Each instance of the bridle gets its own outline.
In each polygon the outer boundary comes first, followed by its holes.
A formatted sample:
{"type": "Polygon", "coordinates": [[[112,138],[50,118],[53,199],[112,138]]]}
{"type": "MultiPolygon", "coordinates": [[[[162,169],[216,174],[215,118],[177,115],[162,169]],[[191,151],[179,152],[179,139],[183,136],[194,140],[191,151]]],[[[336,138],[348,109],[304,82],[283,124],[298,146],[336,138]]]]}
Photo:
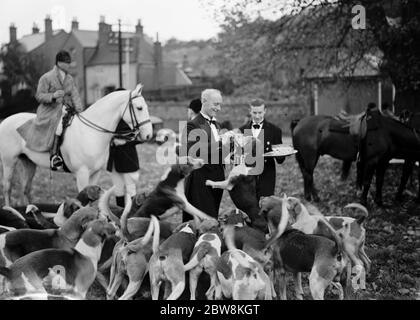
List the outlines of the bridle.
{"type": "Polygon", "coordinates": [[[111,134],[115,135],[115,137],[129,141],[132,141],[136,139],[140,132],[140,128],[145,125],[151,122],[150,118],[144,121],[139,122],[135,113],[133,102],[133,100],[142,96],[140,95],[133,97],[131,90],[129,96],[129,101],[128,101],[121,118],[123,118],[128,109],[130,113],[131,122],[133,125],[133,129],[127,130],[115,131],[109,130],[98,125],[87,119],[79,113],[76,114],[80,121],[87,126],[100,132],[111,134]]]}

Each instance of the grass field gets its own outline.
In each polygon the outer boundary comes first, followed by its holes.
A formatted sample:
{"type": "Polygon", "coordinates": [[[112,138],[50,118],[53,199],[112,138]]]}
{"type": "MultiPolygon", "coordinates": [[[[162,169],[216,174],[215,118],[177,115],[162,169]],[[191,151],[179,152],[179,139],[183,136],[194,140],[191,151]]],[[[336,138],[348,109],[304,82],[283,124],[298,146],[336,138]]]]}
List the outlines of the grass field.
{"type": "MultiPolygon", "coordinates": [[[[414,186],[410,185],[405,195],[405,206],[392,203],[401,172],[401,167],[394,166],[387,171],[384,187],[384,198],[386,205],[385,209],[378,208],[372,202],[369,217],[367,221],[367,232],[366,251],[372,262],[372,269],[367,278],[367,290],[356,292],[354,299],[420,299],[420,207],[412,201],[415,190],[414,186]]],[[[341,162],[328,157],[320,158],[315,174],[315,181],[322,202],[316,204],[322,213],[330,215],[340,215],[343,207],[347,204],[358,200],[358,196],[355,186],[355,171],[353,167],[348,181],[339,181],[341,162]]],[[[68,197],[72,197],[76,195],[75,179],[70,175],[61,173],[54,173],[39,168],[34,180],[32,196],[34,202],[59,202],[68,197]]],[[[155,157],[156,145],[146,144],[138,146],[141,166],[141,178],[138,184],[138,191],[151,191],[167,167],[158,164],[155,157]]],[[[283,164],[277,167],[277,181],[276,194],[283,192],[290,196],[303,197],[303,180],[294,157],[289,157],[283,164]]],[[[89,299],[104,299],[104,291],[94,286],[89,295],[89,299]]],[[[232,209],[233,205],[226,191],[221,206],[221,211],[232,209]]],[[[104,172],[100,182],[101,187],[109,187],[111,184],[109,176],[104,172]]],[[[13,198],[17,201],[20,188],[19,181],[14,179],[13,198]]],[[[303,281],[305,299],[310,299],[310,295],[307,281],[303,281]]],[[[3,195],[0,194],[0,203],[4,203],[3,195]]],[[[288,291],[290,298],[292,298],[291,291],[288,291]]]]}

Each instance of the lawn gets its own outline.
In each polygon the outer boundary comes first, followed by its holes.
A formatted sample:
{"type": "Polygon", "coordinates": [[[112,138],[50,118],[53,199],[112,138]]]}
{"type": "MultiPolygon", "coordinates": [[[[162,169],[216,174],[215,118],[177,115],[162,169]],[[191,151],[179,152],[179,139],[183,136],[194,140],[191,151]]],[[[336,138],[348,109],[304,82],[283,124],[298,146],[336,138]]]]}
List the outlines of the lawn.
{"type": "MultiPolygon", "coordinates": [[[[395,165],[387,171],[384,187],[384,198],[387,206],[383,209],[378,208],[371,202],[370,214],[366,224],[367,232],[366,251],[372,262],[372,269],[367,278],[366,290],[356,292],[354,299],[420,299],[420,207],[413,201],[416,191],[412,184],[408,187],[403,205],[394,204],[393,200],[401,172],[401,167],[395,165]]],[[[315,182],[322,200],[315,205],[325,214],[332,215],[340,215],[343,207],[347,204],[358,200],[358,194],[355,188],[355,171],[353,166],[349,179],[344,182],[339,179],[341,166],[341,162],[329,157],[320,158],[315,174],[315,182]]],[[[66,198],[75,196],[77,192],[74,178],[68,174],[51,172],[45,169],[38,169],[34,180],[32,193],[34,202],[59,202],[66,198]]],[[[157,146],[149,143],[138,146],[141,165],[141,178],[138,184],[138,191],[151,191],[167,167],[158,164],[155,155],[157,146]]],[[[277,166],[277,180],[276,195],[284,192],[289,196],[303,197],[303,181],[298,166],[294,157],[290,157],[281,165],[277,166]]],[[[222,199],[221,211],[232,209],[233,205],[226,191],[222,199]]],[[[95,286],[89,295],[90,299],[104,299],[104,292],[95,286]]],[[[109,187],[111,183],[109,176],[104,173],[100,181],[101,187],[109,187]]],[[[19,182],[16,178],[13,183],[13,198],[18,199],[19,182]]],[[[311,297],[306,279],[303,283],[306,300],[311,297]]],[[[1,193],[0,203],[4,203],[3,197],[1,193]]]]}

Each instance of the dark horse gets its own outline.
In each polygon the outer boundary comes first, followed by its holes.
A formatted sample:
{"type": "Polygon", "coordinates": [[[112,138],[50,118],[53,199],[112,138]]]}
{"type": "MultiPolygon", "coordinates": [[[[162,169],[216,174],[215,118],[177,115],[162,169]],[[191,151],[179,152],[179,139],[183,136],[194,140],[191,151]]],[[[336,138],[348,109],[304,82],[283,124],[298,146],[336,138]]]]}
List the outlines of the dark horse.
{"type": "Polygon", "coordinates": [[[309,202],[313,196],[314,201],[320,201],[313,180],[313,173],[320,156],[327,154],[338,159],[343,160],[342,177],[345,180],[348,176],[352,162],[357,159],[359,143],[359,130],[355,130],[355,134],[350,134],[349,123],[338,120],[330,116],[317,115],[306,117],[297,122],[293,121],[291,125],[293,144],[294,148],[298,151],[296,158],[303,176],[304,182],[304,191],[305,197],[309,202]]]}
{"type": "MultiPolygon", "coordinates": [[[[367,197],[374,171],[376,168],[376,192],[375,201],[378,205],[382,205],[382,188],[384,179],[384,175],[389,162],[392,158],[405,159],[403,174],[397,196],[401,196],[403,189],[416,160],[420,160],[420,132],[410,127],[399,121],[388,117],[382,116],[378,110],[367,112],[367,133],[365,138],[361,140],[360,159],[360,167],[363,177],[363,190],[361,198],[361,204],[367,204],[367,197]]],[[[420,185],[419,187],[418,200],[420,197],[420,185]]]]}

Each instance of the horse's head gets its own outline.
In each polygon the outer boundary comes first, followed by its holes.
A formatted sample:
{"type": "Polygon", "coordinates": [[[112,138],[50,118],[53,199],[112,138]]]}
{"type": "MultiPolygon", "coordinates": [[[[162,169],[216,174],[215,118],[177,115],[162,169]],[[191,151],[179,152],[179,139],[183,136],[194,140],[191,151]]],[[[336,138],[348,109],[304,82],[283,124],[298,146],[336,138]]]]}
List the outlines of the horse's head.
{"type": "Polygon", "coordinates": [[[137,131],[142,141],[146,141],[151,139],[153,135],[153,129],[148,109],[148,106],[142,94],[143,85],[139,84],[134,91],[130,92],[129,102],[127,108],[125,108],[123,113],[122,118],[132,129],[137,131]]]}

